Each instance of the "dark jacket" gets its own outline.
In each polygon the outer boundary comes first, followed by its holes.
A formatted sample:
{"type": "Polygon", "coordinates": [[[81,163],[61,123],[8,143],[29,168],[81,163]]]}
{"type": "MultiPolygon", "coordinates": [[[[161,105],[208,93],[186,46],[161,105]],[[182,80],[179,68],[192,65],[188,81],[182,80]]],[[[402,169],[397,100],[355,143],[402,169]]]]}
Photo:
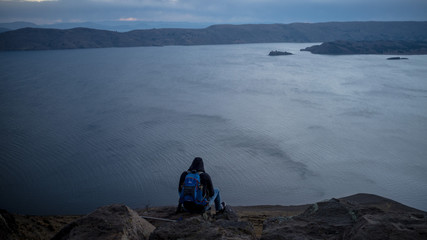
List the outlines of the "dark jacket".
{"type": "Polygon", "coordinates": [[[198,157],[196,157],[193,161],[188,171],[183,172],[180,177],[178,190],[181,192],[184,182],[186,176],[188,172],[189,171],[196,170],[196,172],[201,172],[200,177],[200,181],[203,186],[204,195],[209,197],[209,198],[213,196],[214,194],[214,190],[212,182],[210,176],[205,172],[202,158],[198,157]]]}

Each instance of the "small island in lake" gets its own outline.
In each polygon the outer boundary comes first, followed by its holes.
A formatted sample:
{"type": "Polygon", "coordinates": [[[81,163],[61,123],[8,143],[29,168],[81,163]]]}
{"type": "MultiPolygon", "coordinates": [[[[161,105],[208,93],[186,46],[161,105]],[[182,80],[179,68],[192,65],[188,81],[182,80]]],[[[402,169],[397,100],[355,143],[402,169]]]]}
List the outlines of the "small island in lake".
{"type": "Polygon", "coordinates": [[[300,50],[303,51],[308,51],[314,54],[344,55],[349,54],[373,54],[396,55],[416,55],[427,54],[427,41],[390,41],[382,40],[380,41],[341,41],[325,42],[320,45],[316,45],[300,50]]]}
{"type": "Polygon", "coordinates": [[[387,60],[408,60],[408,58],[402,57],[391,57],[387,58],[387,60]]]}
{"type": "Polygon", "coordinates": [[[289,55],[293,55],[292,53],[284,51],[285,52],[276,50],[274,51],[270,51],[269,56],[276,56],[289,55]]]}

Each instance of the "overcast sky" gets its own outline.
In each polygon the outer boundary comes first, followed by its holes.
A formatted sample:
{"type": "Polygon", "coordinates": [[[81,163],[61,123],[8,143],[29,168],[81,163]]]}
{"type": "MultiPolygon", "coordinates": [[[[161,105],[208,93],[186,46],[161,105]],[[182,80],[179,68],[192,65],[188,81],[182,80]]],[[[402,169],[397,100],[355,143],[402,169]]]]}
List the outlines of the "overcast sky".
{"type": "Polygon", "coordinates": [[[0,0],[0,22],[27,21],[39,24],[45,24],[63,22],[95,22],[120,20],[125,21],[154,21],[212,23],[218,24],[223,23],[281,23],[304,22],[351,21],[399,21],[404,20],[427,21],[427,0],[48,0],[0,0]]]}

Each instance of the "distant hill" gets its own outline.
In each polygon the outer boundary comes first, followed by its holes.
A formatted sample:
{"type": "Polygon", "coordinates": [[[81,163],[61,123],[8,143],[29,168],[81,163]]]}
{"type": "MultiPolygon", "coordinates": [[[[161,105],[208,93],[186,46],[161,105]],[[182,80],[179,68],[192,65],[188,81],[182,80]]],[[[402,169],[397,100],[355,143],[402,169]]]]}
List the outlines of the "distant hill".
{"type": "Polygon", "coordinates": [[[180,22],[140,21],[103,21],[99,22],[63,22],[48,24],[43,24],[39,25],[29,22],[20,22],[0,23],[0,29],[4,28],[8,30],[15,30],[28,27],[35,28],[64,29],[81,28],[90,28],[94,29],[114,31],[125,32],[132,31],[138,29],[168,28],[204,28],[213,24],[201,23],[180,22]]]}
{"type": "Polygon", "coordinates": [[[28,22],[13,22],[11,23],[0,23],[0,33],[4,32],[18,29],[23,28],[30,27],[34,28],[38,27],[38,25],[28,22]]]}
{"type": "Polygon", "coordinates": [[[10,29],[6,28],[4,28],[0,27],[0,33],[8,31],[10,31],[10,29]]]}
{"type": "Polygon", "coordinates": [[[39,27],[39,26],[33,23],[27,22],[12,22],[10,23],[0,23],[0,28],[6,28],[4,29],[14,30],[22,28],[30,27],[34,28],[39,27]]]}
{"type": "Polygon", "coordinates": [[[42,25],[39,27],[46,28],[68,29],[80,27],[97,29],[102,30],[116,31],[121,32],[125,32],[132,31],[138,29],[168,28],[204,28],[212,24],[202,23],[175,22],[163,22],[141,21],[106,21],[102,22],[95,22],[73,23],[58,23],[46,25],[42,25]]]}
{"type": "Polygon", "coordinates": [[[398,40],[411,41],[427,41],[427,22],[331,22],[325,23],[259,24],[231,25],[215,25],[201,29],[164,28],[160,29],[138,30],[127,32],[118,32],[85,28],[77,28],[65,30],[34,28],[26,28],[0,33],[0,50],[35,50],[58,49],[89,48],[122,47],[147,46],[184,45],[227,44],[250,43],[297,42],[324,42],[340,40],[355,41],[368,41],[383,40],[394,41],[398,40]]]}

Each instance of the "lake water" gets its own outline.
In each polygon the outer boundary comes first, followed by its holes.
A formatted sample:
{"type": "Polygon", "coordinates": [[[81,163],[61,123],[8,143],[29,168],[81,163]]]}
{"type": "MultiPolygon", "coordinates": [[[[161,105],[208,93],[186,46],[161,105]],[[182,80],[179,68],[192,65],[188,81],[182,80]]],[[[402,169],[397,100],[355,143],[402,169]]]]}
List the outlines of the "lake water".
{"type": "Polygon", "coordinates": [[[279,204],[284,205],[311,203],[334,197],[342,197],[361,192],[381,195],[426,211],[427,193],[427,56],[409,56],[409,60],[387,61],[387,56],[373,55],[324,56],[298,50],[314,44],[267,44],[151,47],[18,52],[0,52],[0,207],[13,212],[32,214],[54,214],[87,213],[100,206],[112,203],[124,203],[134,208],[159,205],[175,205],[178,199],[177,188],[180,174],[189,167],[193,158],[198,155],[204,159],[206,171],[211,175],[215,187],[220,188],[222,197],[229,205],[279,204]],[[268,57],[269,50],[293,51],[293,56],[268,57]]]}

